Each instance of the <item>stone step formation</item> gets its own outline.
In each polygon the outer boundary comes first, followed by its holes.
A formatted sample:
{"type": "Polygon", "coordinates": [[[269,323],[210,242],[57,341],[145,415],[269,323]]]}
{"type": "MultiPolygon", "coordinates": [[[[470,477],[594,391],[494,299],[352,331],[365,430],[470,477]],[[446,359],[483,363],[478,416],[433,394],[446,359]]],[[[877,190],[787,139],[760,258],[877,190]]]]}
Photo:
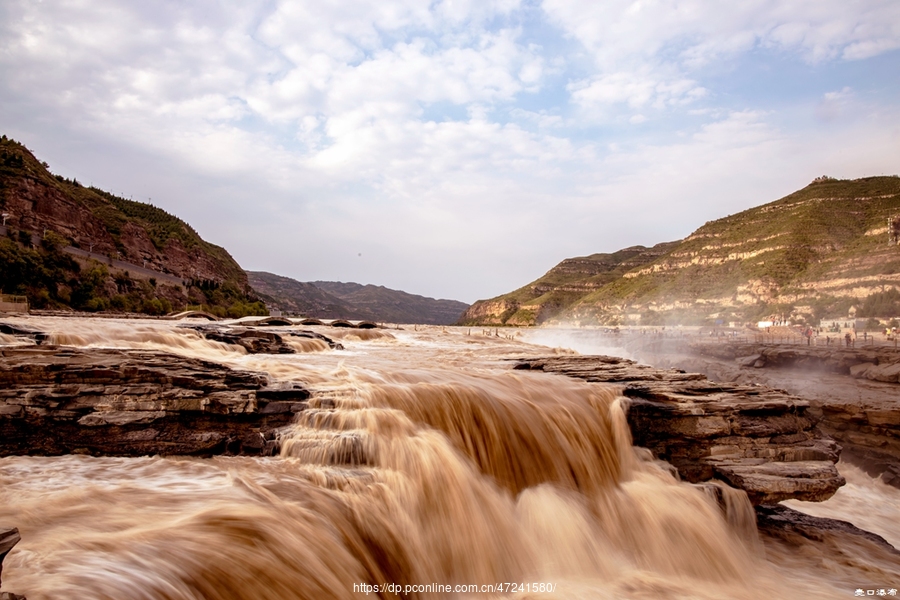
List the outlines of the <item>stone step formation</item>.
{"type": "Polygon", "coordinates": [[[28,346],[0,349],[0,455],[55,455],[73,453],[110,456],[239,454],[244,455],[277,454],[276,430],[291,423],[295,414],[306,409],[310,392],[298,383],[271,384],[264,374],[232,369],[218,364],[161,352],[111,349],[82,350],[64,347],[28,346]]]}
{"type": "Polygon", "coordinates": [[[655,457],[673,464],[684,481],[698,483],[715,479],[745,491],[753,505],[772,504],[787,499],[819,501],[829,498],[845,481],[835,467],[841,449],[836,443],[816,428],[817,419],[809,413],[809,402],[781,391],[763,387],[714,383],[701,374],[654,368],[625,359],[605,356],[556,356],[517,360],[514,368],[555,373],[592,382],[622,385],[622,394],[630,400],[627,417],[634,444],[650,449],[655,457]]]}

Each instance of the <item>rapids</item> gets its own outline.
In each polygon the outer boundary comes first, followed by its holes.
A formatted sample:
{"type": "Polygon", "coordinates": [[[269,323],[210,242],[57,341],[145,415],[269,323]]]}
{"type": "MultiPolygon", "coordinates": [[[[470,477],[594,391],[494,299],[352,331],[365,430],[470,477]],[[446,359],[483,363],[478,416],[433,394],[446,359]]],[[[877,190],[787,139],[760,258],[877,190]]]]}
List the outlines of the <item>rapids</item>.
{"type": "MultiPolygon", "coordinates": [[[[10,457],[0,459],[0,524],[19,527],[23,539],[3,564],[3,588],[37,600],[52,598],[130,599],[453,598],[781,598],[853,596],[853,576],[897,577],[890,565],[834,565],[763,545],[757,535],[752,508],[743,493],[725,489],[726,515],[708,490],[676,481],[668,467],[632,445],[618,389],[543,374],[510,370],[507,358],[561,352],[471,330],[433,327],[365,332],[316,329],[340,340],[346,349],[332,352],[321,344],[298,345],[295,355],[252,355],[163,321],[42,318],[20,319],[23,324],[52,333],[50,342],[77,346],[156,349],[267,373],[274,379],[302,381],[315,392],[309,407],[283,435],[280,458],[221,457],[209,459],[172,458],[10,457]],[[367,592],[369,585],[397,584],[401,594],[367,592]],[[504,591],[482,591],[501,583],[504,591]],[[476,586],[460,592],[453,586],[476,586]]],[[[823,505],[829,517],[848,518],[878,487],[861,473],[852,473],[853,494],[823,505]]],[[[897,544],[896,514],[889,509],[865,522],[897,544]]]]}

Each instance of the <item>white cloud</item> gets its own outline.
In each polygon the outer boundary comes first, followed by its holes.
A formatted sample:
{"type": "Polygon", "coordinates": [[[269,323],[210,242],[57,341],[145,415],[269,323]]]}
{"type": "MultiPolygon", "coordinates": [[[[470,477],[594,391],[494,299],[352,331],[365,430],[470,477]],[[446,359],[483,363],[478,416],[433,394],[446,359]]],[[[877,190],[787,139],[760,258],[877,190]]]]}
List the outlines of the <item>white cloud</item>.
{"type": "Polygon", "coordinates": [[[853,100],[853,90],[849,87],[844,87],[842,90],[825,93],[816,108],[816,117],[822,121],[832,121],[840,117],[847,109],[853,100]]]}
{"type": "Polygon", "coordinates": [[[697,0],[583,3],[544,1],[544,14],[515,0],[398,0],[321,3],[276,1],[142,4],[11,0],[0,7],[0,125],[69,175],[153,199],[233,251],[245,266],[308,279],[355,279],[434,295],[472,300],[517,288],[564,257],[683,236],[703,220],[775,198],[816,175],[861,176],[884,169],[896,145],[896,105],[861,104],[862,93],[833,83],[786,108],[755,103],[750,94],[729,105],[707,67],[759,48],[791,53],[821,67],[829,61],[862,59],[898,47],[896,2],[777,2],[767,0],[728,4],[697,0]]]}
{"type": "Polygon", "coordinates": [[[696,79],[710,64],[721,63],[759,48],[796,55],[812,65],[831,60],[859,60],[900,48],[900,4],[892,0],[802,0],[791,2],[776,0],[755,0],[733,3],[710,0],[612,0],[601,2],[558,0],[543,0],[542,7],[552,21],[587,51],[594,65],[593,75],[569,83],[573,101],[585,108],[603,110],[604,106],[622,104],[634,109],[649,106],[659,110],[693,102],[708,95],[710,91],[696,79]]]}
{"type": "Polygon", "coordinates": [[[814,62],[839,57],[849,60],[863,58],[900,47],[900,5],[892,0],[796,0],[788,3],[778,0],[752,0],[736,3],[707,0],[611,0],[604,2],[544,0],[542,6],[549,16],[568,33],[591,50],[604,71],[625,63],[663,56],[664,60],[697,65],[748,50],[757,45],[800,53],[807,61],[814,62]]]}
{"type": "Polygon", "coordinates": [[[651,73],[617,72],[600,76],[591,81],[576,82],[569,85],[574,103],[586,107],[601,105],[624,104],[633,109],[648,107],[662,109],[668,106],[685,104],[705,96],[707,91],[694,81],[687,79],[671,79],[657,80],[651,73]]]}

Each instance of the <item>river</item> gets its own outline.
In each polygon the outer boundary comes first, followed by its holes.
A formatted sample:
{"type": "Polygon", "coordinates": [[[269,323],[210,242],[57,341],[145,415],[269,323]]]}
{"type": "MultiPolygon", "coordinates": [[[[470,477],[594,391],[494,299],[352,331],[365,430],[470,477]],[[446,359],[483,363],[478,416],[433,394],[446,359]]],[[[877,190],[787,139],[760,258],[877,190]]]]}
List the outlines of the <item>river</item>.
{"type": "MultiPolygon", "coordinates": [[[[51,333],[50,342],[77,346],[156,349],[265,373],[277,380],[302,382],[315,392],[309,408],[282,436],[282,456],[270,458],[99,458],[83,456],[0,458],[0,524],[19,527],[23,539],[3,564],[3,588],[37,600],[52,598],[137,599],[404,598],[750,598],[853,597],[856,575],[882,580],[883,587],[900,587],[900,563],[833,564],[816,554],[814,544],[799,553],[760,540],[744,493],[726,491],[728,515],[701,488],[677,481],[668,468],[632,444],[617,388],[581,382],[554,375],[510,370],[509,358],[573,352],[526,343],[512,335],[485,335],[488,331],[435,327],[369,330],[315,328],[341,341],[345,350],[331,351],[326,344],[297,341],[297,355],[249,355],[233,346],[208,341],[170,321],[44,318],[19,319],[20,323],[51,333]]],[[[831,500],[802,511],[849,520],[898,544],[897,491],[849,469],[847,486],[831,500]]]]}

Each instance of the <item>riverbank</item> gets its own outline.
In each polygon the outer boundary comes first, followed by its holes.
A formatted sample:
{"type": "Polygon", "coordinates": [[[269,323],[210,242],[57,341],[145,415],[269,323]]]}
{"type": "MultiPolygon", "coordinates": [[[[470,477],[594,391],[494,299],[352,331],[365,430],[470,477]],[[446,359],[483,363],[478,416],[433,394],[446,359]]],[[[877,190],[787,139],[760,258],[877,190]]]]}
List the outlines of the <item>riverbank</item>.
{"type": "Polygon", "coordinates": [[[757,385],[783,390],[809,402],[811,416],[819,420],[819,428],[843,447],[843,459],[894,486],[900,486],[900,351],[891,345],[874,345],[853,348],[816,345],[756,343],[738,339],[670,336],[594,334],[574,330],[571,334],[570,347],[592,349],[600,345],[610,353],[629,357],[660,368],[674,368],[704,374],[712,380],[730,384],[757,385]]]}

